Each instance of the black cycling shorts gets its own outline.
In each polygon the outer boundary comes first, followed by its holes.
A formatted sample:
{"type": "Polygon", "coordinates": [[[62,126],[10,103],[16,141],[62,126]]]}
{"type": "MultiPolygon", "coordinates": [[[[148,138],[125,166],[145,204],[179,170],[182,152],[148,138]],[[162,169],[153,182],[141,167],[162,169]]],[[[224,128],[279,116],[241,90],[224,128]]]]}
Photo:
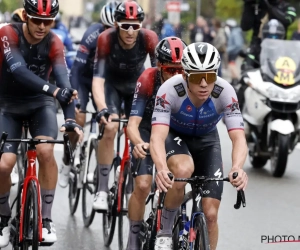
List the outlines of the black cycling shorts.
{"type": "MultiPolygon", "coordinates": [[[[35,109],[27,109],[26,106],[20,107],[20,114],[10,113],[6,111],[1,110],[0,117],[0,132],[8,132],[8,138],[20,139],[22,135],[22,131],[23,121],[27,120],[29,124],[29,131],[32,138],[39,136],[45,136],[57,139],[58,129],[56,114],[56,108],[53,102],[53,105],[47,105],[39,107],[35,109]]],[[[4,152],[17,153],[18,143],[6,143],[4,147],[4,152]]]]}
{"type": "Polygon", "coordinates": [[[93,98],[92,93],[92,79],[81,77],[82,82],[80,82],[78,94],[79,98],[80,106],[80,110],[85,111],[86,111],[87,103],[88,105],[89,99],[90,94],[91,92],[91,97],[93,105],[95,109],[96,110],[97,110],[96,105],[93,98]]]}
{"type": "Polygon", "coordinates": [[[136,82],[120,84],[113,84],[108,80],[106,79],[104,84],[106,104],[110,113],[115,114],[120,114],[122,102],[124,101],[125,106],[124,108],[126,117],[129,118],[134,93],[136,84],[136,82]]]}
{"type": "MultiPolygon", "coordinates": [[[[170,131],[166,140],[166,145],[167,159],[173,155],[184,154],[189,155],[193,158],[194,164],[194,171],[193,176],[204,176],[217,178],[223,177],[223,166],[221,153],[221,149],[219,137],[217,129],[203,136],[199,137],[195,137],[184,135],[178,133],[173,130],[170,131]]],[[[204,193],[203,197],[207,197],[214,198],[220,200],[222,196],[223,190],[223,182],[211,182],[204,185],[203,191],[204,193]]]]}

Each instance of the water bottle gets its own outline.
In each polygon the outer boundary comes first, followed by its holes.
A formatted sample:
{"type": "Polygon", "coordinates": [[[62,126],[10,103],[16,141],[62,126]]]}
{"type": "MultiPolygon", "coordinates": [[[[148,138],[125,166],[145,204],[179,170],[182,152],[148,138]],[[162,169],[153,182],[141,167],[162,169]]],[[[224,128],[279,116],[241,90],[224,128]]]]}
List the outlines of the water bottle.
{"type": "Polygon", "coordinates": [[[119,165],[116,170],[115,177],[115,182],[117,183],[119,179],[120,171],[121,166],[119,165]]]}
{"type": "Polygon", "coordinates": [[[159,198],[159,190],[156,190],[154,196],[153,207],[151,208],[156,209],[157,207],[157,206],[159,198]]]}

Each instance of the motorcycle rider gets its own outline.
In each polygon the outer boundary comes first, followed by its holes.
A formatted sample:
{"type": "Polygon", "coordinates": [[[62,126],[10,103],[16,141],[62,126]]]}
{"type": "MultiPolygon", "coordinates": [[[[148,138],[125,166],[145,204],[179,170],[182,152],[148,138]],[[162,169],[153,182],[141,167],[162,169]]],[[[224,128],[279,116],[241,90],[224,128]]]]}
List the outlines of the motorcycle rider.
{"type": "MultiPolygon", "coordinates": [[[[260,32],[265,23],[272,19],[276,19],[282,24],[287,32],[288,27],[293,23],[296,17],[296,11],[294,7],[285,0],[244,0],[244,9],[242,14],[241,23],[241,28],[245,31],[253,30],[253,33],[250,46],[249,51],[241,67],[242,71],[250,68],[254,68],[258,67],[257,63],[261,48],[260,46],[262,38],[260,32]]],[[[284,37],[286,39],[286,33],[284,37]]]]}
{"type": "MultiPolygon", "coordinates": [[[[271,39],[284,39],[286,35],[286,31],[282,23],[275,19],[273,19],[271,20],[263,26],[261,33],[262,39],[268,38],[271,39]]],[[[244,100],[245,102],[244,93],[245,91],[248,86],[248,84],[241,81],[241,86],[237,92],[237,94],[239,101],[240,109],[243,110],[244,100]]],[[[258,68],[260,67],[259,60],[259,55],[258,55],[255,60],[257,60],[255,62],[257,66],[256,68],[258,68]]]]}

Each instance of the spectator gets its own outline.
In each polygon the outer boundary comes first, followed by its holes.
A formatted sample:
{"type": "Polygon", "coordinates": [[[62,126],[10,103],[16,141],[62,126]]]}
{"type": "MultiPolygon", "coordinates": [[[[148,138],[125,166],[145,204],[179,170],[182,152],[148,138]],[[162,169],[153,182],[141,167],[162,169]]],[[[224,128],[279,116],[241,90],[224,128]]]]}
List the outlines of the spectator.
{"type": "MultiPolygon", "coordinates": [[[[216,48],[219,52],[221,59],[221,63],[222,65],[222,60],[225,52],[226,52],[226,37],[224,29],[222,27],[221,21],[217,19],[214,19],[213,22],[214,29],[216,34],[212,42],[212,43],[216,48]]],[[[221,77],[222,77],[222,66],[221,64],[218,71],[218,76],[221,77]]]]}
{"type": "Polygon", "coordinates": [[[183,25],[182,25],[178,22],[179,23],[175,23],[174,26],[175,36],[181,38],[182,38],[183,29],[184,29],[183,25]]]}
{"type": "Polygon", "coordinates": [[[197,19],[196,24],[195,26],[190,26],[190,42],[192,43],[199,42],[203,42],[212,43],[212,41],[214,37],[214,32],[208,25],[206,20],[201,16],[200,15],[197,19]]]}
{"type": "Polygon", "coordinates": [[[163,23],[164,23],[161,31],[161,36],[159,36],[160,41],[161,40],[167,37],[174,36],[175,36],[175,31],[172,25],[172,24],[169,23],[168,20],[165,19],[163,23]]]}
{"type": "Polygon", "coordinates": [[[161,14],[157,14],[155,20],[155,22],[152,28],[152,30],[156,33],[158,37],[161,37],[161,34],[164,23],[164,21],[161,14]]]}

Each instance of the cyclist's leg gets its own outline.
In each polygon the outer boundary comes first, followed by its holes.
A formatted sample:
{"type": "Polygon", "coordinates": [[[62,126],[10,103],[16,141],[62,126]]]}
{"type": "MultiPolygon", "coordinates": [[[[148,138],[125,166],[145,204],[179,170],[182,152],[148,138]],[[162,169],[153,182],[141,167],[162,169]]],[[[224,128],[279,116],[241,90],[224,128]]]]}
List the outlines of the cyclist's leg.
{"type": "MultiPolygon", "coordinates": [[[[207,144],[201,139],[192,143],[187,143],[194,160],[195,166],[195,170],[193,175],[201,176],[218,177],[223,177],[223,171],[220,142],[214,140],[219,137],[216,130],[207,135],[206,141],[211,143],[207,144]]],[[[215,250],[217,245],[218,237],[218,225],[217,221],[220,202],[223,190],[223,182],[210,182],[204,186],[203,191],[204,193],[202,201],[203,209],[206,218],[209,235],[211,250],[215,250]]]]}
{"type": "MultiPolygon", "coordinates": [[[[193,161],[186,144],[176,132],[170,131],[166,141],[167,162],[169,170],[172,172],[175,177],[180,178],[188,178],[192,175],[194,168],[193,161]]],[[[183,200],[184,194],[185,183],[175,182],[172,188],[168,190],[164,205],[162,212],[161,223],[161,228],[163,229],[158,232],[158,237],[164,237],[164,239],[156,241],[156,250],[163,246],[167,246],[172,244],[172,229],[177,212],[178,209],[183,200]]]]}
{"type": "MultiPolygon", "coordinates": [[[[0,248],[7,246],[9,242],[10,230],[8,223],[11,215],[11,211],[9,201],[9,199],[11,184],[10,174],[16,162],[16,156],[18,145],[18,143],[5,143],[3,150],[4,152],[1,158],[0,165],[0,219],[0,248]]],[[[1,112],[0,115],[0,132],[8,132],[8,138],[21,138],[22,130],[22,120],[18,116],[1,112]]]]}
{"type": "MultiPolygon", "coordinates": [[[[94,209],[107,210],[108,206],[107,201],[109,174],[114,154],[114,139],[118,129],[118,123],[112,122],[106,125],[103,137],[98,143],[98,163],[97,168],[99,177],[97,191],[94,201],[93,206],[94,209]]],[[[106,80],[104,85],[105,91],[105,98],[107,106],[109,111],[112,115],[112,118],[118,118],[118,116],[121,104],[121,99],[122,97],[115,87],[108,82],[106,80]]]]}
{"type": "MultiPolygon", "coordinates": [[[[129,201],[128,214],[130,222],[129,235],[127,250],[140,250],[139,241],[139,234],[143,220],[144,213],[145,209],[145,201],[151,189],[152,179],[152,174],[153,162],[151,156],[147,156],[144,160],[142,160],[140,168],[137,177],[135,178],[135,182],[134,189],[129,201]]],[[[140,134],[144,142],[150,142],[150,131],[146,129],[139,128],[140,134]]],[[[137,166],[137,161],[132,155],[132,171],[136,171],[135,170],[137,166]]],[[[132,147],[133,150],[133,144],[132,147]]]]}
{"type": "MultiPolygon", "coordinates": [[[[52,243],[57,240],[56,233],[52,222],[51,213],[55,192],[57,181],[58,170],[56,161],[54,157],[54,144],[41,144],[36,146],[37,152],[37,158],[39,162],[39,172],[38,174],[41,191],[42,210],[43,228],[43,236],[45,243],[52,243]]],[[[57,139],[58,129],[55,106],[53,105],[45,105],[34,110],[30,117],[29,122],[29,131],[33,138],[46,139],[57,139]]]]}

